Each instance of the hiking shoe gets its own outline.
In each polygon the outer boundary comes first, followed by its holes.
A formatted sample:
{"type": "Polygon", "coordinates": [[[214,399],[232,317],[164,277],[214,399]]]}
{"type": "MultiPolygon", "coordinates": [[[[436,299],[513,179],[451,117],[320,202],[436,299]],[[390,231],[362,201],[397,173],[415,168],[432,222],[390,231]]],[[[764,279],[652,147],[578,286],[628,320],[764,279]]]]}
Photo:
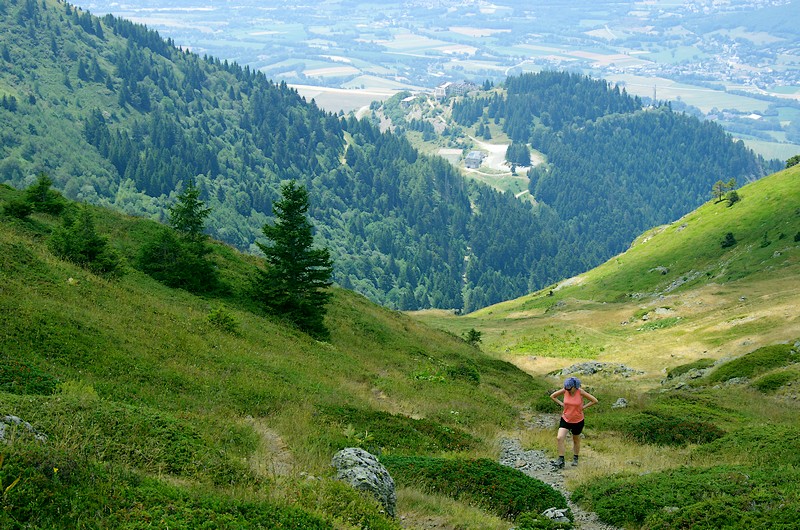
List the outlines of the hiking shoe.
{"type": "Polygon", "coordinates": [[[564,460],[553,460],[555,461],[551,461],[551,465],[556,469],[562,469],[566,466],[564,460]]]}
{"type": "Polygon", "coordinates": [[[578,460],[573,460],[571,464],[572,467],[577,467],[578,465],[578,460]]]}

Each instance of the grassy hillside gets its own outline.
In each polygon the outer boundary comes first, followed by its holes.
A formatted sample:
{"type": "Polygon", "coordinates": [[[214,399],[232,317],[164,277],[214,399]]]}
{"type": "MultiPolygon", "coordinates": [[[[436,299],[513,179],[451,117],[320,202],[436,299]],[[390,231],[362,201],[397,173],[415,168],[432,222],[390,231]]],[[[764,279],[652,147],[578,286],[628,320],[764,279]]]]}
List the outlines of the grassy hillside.
{"type": "Polygon", "coordinates": [[[795,312],[800,294],[800,169],[796,166],[740,188],[740,201],[733,204],[711,201],[673,223],[652,229],[638,237],[630,249],[591,271],[526,296],[480,310],[459,318],[436,312],[418,314],[422,320],[459,334],[473,327],[483,333],[483,349],[541,373],[583,360],[615,360],[646,372],[645,377],[654,380],[662,376],[662,370],[703,357],[721,358],[745,353],[759,346],[800,337],[800,325],[795,312]],[[721,242],[730,231],[737,243],[727,248],[721,242]]]}
{"type": "MultiPolygon", "coordinates": [[[[205,299],[163,286],[129,266],[119,278],[100,277],[50,254],[46,243],[59,218],[37,213],[23,220],[4,217],[0,223],[0,340],[0,416],[17,415],[48,439],[37,443],[21,426],[4,433],[13,442],[0,452],[0,481],[3,487],[1,526],[138,528],[146,525],[192,528],[206,519],[222,527],[315,528],[397,528],[399,523],[382,516],[373,502],[332,480],[331,456],[342,447],[358,445],[385,455],[496,459],[494,443],[500,431],[517,428],[520,410],[547,390],[546,384],[507,363],[489,358],[457,337],[434,330],[405,315],[379,307],[351,292],[335,288],[326,323],[332,334],[329,342],[318,342],[265,316],[244,297],[256,260],[215,242],[211,255],[227,288],[205,299]]],[[[436,510],[441,521],[473,528],[508,528],[509,521],[438,495],[415,492],[414,487],[401,490],[398,511],[409,523],[436,510]]],[[[93,210],[98,230],[129,263],[158,226],[152,221],[122,216],[100,208],[93,210]]],[[[21,192],[0,185],[0,208],[21,192]]]]}
{"type": "MultiPolygon", "coordinates": [[[[481,333],[483,350],[559,384],[561,369],[596,360],[602,370],[578,373],[586,388],[600,399],[600,406],[588,412],[583,451],[589,456],[579,471],[567,471],[567,485],[574,489],[573,500],[596,512],[604,522],[628,528],[792,528],[800,516],[800,496],[795,441],[800,435],[797,422],[800,349],[800,232],[800,168],[793,167],[739,189],[740,202],[710,202],[672,224],[653,229],[639,237],[628,251],[584,274],[538,292],[461,317],[429,312],[416,314],[419,319],[457,334],[473,328],[481,333]],[[626,375],[613,371],[621,363],[637,371],[626,375]],[[721,245],[729,231],[737,242],[731,246],[721,245]],[[627,407],[611,407],[620,398],[627,399],[627,407]]],[[[533,432],[527,442],[536,448],[552,445],[551,432],[533,432]]],[[[544,398],[535,407],[542,412],[553,412],[544,398]]]]}

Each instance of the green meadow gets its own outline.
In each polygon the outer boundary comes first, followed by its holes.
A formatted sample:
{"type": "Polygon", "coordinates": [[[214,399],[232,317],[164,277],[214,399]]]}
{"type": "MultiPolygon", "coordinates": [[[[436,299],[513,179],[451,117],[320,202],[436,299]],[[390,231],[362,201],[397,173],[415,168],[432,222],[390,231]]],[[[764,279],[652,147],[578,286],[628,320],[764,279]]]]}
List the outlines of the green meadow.
{"type": "Polygon", "coordinates": [[[628,251],[589,272],[524,297],[458,317],[441,311],[407,314],[384,309],[351,292],[336,288],[325,321],[332,334],[327,342],[316,341],[261,310],[248,295],[258,259],[212,241],[210,257],[220,274],[221,287],[203,296],[165,287],[136,269],[138,249],[156,233],[157,223],[92,207],[95,225],[124,263],[121,273],[103,277],[52,254],[48,242],[62,218],[47,213],[13,216],[8,205],[23,193],[0,186],[0,344],[0,413],[22,418],[42,437],[9,423],[0,457],[3,528],[61,528],[223,527],[228,528],[429,528],[464,529],[555,528],[538,515],[547,505],[567,506],[556,489],[497,463],[499,439],[511,437],[555,457],[554,429],[532,427],[526,419],[558,415],[547,395],[562,384],[559,369],[582,362],[623,363],[634,371],[627,375],[608,371],[578,375],[601,404],[588,412],[580,467],[563,471],[572,500],[610,524],[627,528],[788,528],[800,513],[796,451],[785,441],[797,438],[799,338],[800,170],[796,167],[739,188],[740,202],[710,202],[679,220],[641,235],[628,251]],[[375,500],[334,479],[331,457],[341,448],[359,446],[380,456],[398,484],[397,518],[387,517],[375,500]],[[723,248],[721,240],[730,231],[737,243],[723,248]],[[480,332],[475,348],[464,339],[470,332],[480,332]],[[628,407],[610,407],[623,397],[628,407]]]}

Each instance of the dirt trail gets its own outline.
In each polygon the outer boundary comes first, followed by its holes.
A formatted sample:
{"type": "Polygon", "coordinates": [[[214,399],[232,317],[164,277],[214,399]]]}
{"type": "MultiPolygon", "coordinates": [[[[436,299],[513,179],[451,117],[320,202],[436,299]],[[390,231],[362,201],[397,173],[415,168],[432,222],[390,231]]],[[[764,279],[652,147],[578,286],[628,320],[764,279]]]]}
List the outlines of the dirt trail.
{"type": "MultiPolygon", "coordinates": [[[[521,446],[519,439],[501,439],[501,454],[499,460],[501,464],[518,469],[527,475],[542,481],[564,494],[574,517],[574,527],[579,530],[619,530],[618,528],[601,522],[595,513],[584,510],[571,501],[571,492],[566,489],[563,472],[554,468],[551,461],[543,451],[537,450],[524,450],[521,446]]],[[[535,428],[552,430],[555,426],[556,418],[552,415],[541,415],[528,422],[530,428],[535,428]]]]}

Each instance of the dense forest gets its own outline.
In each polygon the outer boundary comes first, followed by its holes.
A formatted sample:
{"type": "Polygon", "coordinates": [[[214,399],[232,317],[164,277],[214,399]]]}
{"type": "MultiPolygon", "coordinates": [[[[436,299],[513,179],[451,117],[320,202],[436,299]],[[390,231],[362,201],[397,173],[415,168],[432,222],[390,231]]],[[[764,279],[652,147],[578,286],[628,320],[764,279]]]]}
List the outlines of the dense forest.
{"type": "Polygon", "coordinates": [[[648,228],[674,220],[708,200],[714,182],[734,178],[740,185],[782,168],[777,161],[767,162],[730,136],[719,126],[673,110],[668,104],[644,107],[639,99],[628,95],[616,85],[575,74],[545,71],[537,74],[525,74],[507,79],[504,90],[455,102],[452,111],[453,119],[462,126],[472,126],[493,120],[513,140],[507,159],[517,163],[524,162],[525,153],[520,147],[528,145],[546,155],[547,163],[531,168],[529,190],[535,198],[553,209],[566,224],[575,228],[583,251],[606,257],[625,250],[635,236],[648,228]]]}
{"type": "Polygon", "coordinates": [[[487,188],[468,183],[445,161],[420,155],[403,137],[382,132],[371,123],[326,113],[282,83],[276,84],[246,67],[182,50],[144,26],[111,16],[97,18],[70,5],[50,0],[0,0],[0,29],[5,37],[0,45],[0,180],[24,189],[44,172],[68,198],[113,207],[130,214],[167,221],[168,212],[188,180],[193,179],[211,210],[206,224],[210,235],[242,249],[258,252],[257,242],[282,182],[295,178],[308,188],[319,243],[331,249],[335,281],[387,306],[402,309],[437,307],[470,310],[519,295],[590,266],[591,260],[553,260],[569,246],[556,242],[556,219],[487,188]]]}
{"type": "MultiPolygon", "coordinates": [[[[647,116],[636,100],[602,83],[566,74],[508,79],[506,96],[457,104],[454,113],[462,123],[488,115],[500,122],[525,153],[528,142],[548,155],[547,173],[532,175],[535,195],[544,197],[552,187],[561,199],[549,197],[536,208],[464,178],[445,160],[420,154],[403,136],[382,132],[375,124],[325,112],[283,83],[276,83],[248,67],[183,50],[144,26],[108,15],[100,18],[57,0],[0,0],[0,180],[21,189],[30,186],[44,172],[68,198],[116,208],[129,214],[166,221],[168,210],[191,178],[211,211],[206,225],[210,235],[241,249],[258,252],[257,242],[282,183],[293,178],[308,188],[317,240],[330,249],[334,264],[334,281],[391,308],[405,309],[437,307],[469,311],[517,296],[590,268],[627,244],[643,228],[672,218],[664,208],[680,213],[674,195],[681,195],[690,178],[700,196],[712,186],[681,169],[669,174],[669,184],[651,183],[649,175],[625,177],[660,187],[661,196],[646,196],[634,182],[627,188],[610,181],[608,175],[596,179],[602,190],[579,179],[564,185],[558,146],[581,156],[605,158],[596,166],[616,171],[618,156],[636,156],[639,162],[654,159],[645,140],[633,155],[573,149],[566,140],[604,134],[601,124],[612,116],[647,116]],[[624,208],[600,209],[583,224],[569,208],[581,208],[587,193],[599,201],[616,192],[624,208]],[[637,212],[653,207],[662,213],[645,218],[637,212]],[[532,94],[540,93],[544,110],[536,109],[532,94]],[[660,198],[659,205],[642,202],[660,198]],[[611,226],[621,229],[606,236],[611,226]]],[[[713,178],[755,178],[766,172],[760,161],[722,135],[699,139],[723,157],[713,178]],[[742,156],[734,157],[719,149],[720,141],[728,146],[742,156]]],[[[685,134],[703,136],[699,122],[687,125],[685,134]]],[[[622,118],[614,118],[621,135],[631,135],[622,118]]],[[[675,122],[686,120],[660,109],[675,122]]]]}

